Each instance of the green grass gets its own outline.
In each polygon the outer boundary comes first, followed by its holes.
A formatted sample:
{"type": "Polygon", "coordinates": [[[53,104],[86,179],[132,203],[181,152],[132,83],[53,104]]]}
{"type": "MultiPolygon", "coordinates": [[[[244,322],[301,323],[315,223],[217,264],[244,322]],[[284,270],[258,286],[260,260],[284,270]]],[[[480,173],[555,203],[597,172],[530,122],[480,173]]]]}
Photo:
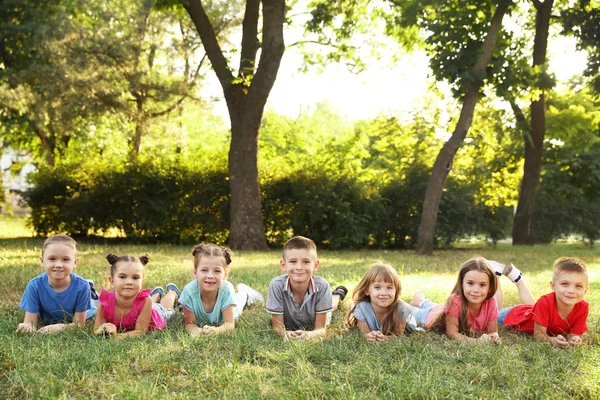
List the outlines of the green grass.
{"type": "MultiPolygon", "coordinates": [[[[501,329],[502,345],[463,344],[435,334],[419,334],[378,345],[368,345],[357,331],[348,331],[342,327],[348,299],[336,313],[327,338],[319,342],[286,344],[269,330],[269,318],[262,307],[245,311],[232,334],[193,339],[184,332],[182,315],[176,315],[165,331],[119,342],[92,336],[90,323],[87,330],[75,330],[52,336],[16,336],[14,330],[25,314],[17,306],[28,280],[40,273],[39,256],[43,239],[31,238],[19,219],[8,219],[18,238],[11,238],[3,216],[0,220],[0,386],[1,398],[134,398],[166,396],[176,398],[200,397],[219,398],[588,398],[600,398],[599,283],[600,251],[577,244],[557,244],[525,248],[473,246],[463,249],[436,252],[433,257],[418,257],[411,252],[381,251],[321,251],[322,265],[318,272],[334,286],[340,284],[353,287],[371,263],[380,260],[390,263],[401,273],[404,299],[409,300],[415,290],[421,289],[435,301],[442,302],[453,286],[461,262],[475,254],[502,261],[512,261],[524,271],[535,296],[548,293],[552,262],[557,256],[570,255],[582,258],[590,268],[590,289],[585,299],[590,303],[589,332],[585,345],[571,349],[559,350],[528,337],[501,329]]],[[[95,281],[97,286],[107,287],[109,267],[104,257],[108,252],[137,254],[150,253],[151,261],[147,268],[146,287],[175,282],[181,287],[192,279],[191,247],[165,245],[143,246],[109,241],[105,243],[80,242],[78,274],[95,281]]],[[[265,252],[240,252],[235,255],[230,277],[232,283],[245,282],[266,294],[270,280],[282,272],[278,265],[280,251],[265,252]]],[[[503,277],[507,306],[518,302],[514,286],[503,277]]]]}

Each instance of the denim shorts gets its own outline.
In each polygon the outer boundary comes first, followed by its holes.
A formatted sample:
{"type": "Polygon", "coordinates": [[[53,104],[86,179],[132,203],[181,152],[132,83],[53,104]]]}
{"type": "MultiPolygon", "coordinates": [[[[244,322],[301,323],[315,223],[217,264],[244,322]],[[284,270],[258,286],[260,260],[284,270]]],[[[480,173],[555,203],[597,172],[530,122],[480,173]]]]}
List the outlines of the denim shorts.
{"type": "Polygon", "coordinates": [[[513,306],[511,307],[503,308],[499,310],[498,324],[501,325],[503,325],[505,319],[508,314],[515,306],[513,306]]]}
{"type": "Polygon", "coordinates": [[[166,322],[167,321],[175,314],[175,310],[173,309],[167,309],[159,303],[154,303],[153,301],[152,306],[152,308],[160,313],[166,322]]]}

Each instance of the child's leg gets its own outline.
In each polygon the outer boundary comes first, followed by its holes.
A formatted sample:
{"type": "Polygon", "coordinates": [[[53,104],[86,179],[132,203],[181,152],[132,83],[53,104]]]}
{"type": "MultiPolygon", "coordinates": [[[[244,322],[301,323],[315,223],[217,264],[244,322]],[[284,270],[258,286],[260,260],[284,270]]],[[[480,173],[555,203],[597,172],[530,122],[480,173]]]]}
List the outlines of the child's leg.
{"type": "Polygon", "coordinates": [[[169,290],[166,295],[165,294],[161,300],[160,299],[160,304],[165,308],[169,310],[174,308],[176,300],[177,302],[178,296],[177,292],[173,290],[169,290]]]}
{"type": "MultiPolygon", "coordinates": [[[[517,268],[512,264],[507,265],[503,273],[505,275],[515,284],[519,293],[521,304],[535,304],[535,299],[523,278],[521,271],[517,268]]],[[[500,302],[499,305],[500,308],[500,302]]]]}
{"type": "Polygon", "coordinates": [[[248,302],[248,294],[243,291],[238,291],[235,295],[236,304],[236,308],[238,312],[239,315],[241,315],[248,302]]]}
{"type": "Polygon", "coordinates": [[[498,308],[500,309],[503,307],[504,297],[502,290],[501,285],[500,279],[498,279],[497,291],[496,292],[494,295],[495,299],[496,299],[498,308]]]}
{"type": "Polygon", "coordinates": [[[239,314],[241,315],[243,308],[250,306],[253,304],[259,304],[264,303],[264,298],[261,293],[254,289],[243,283],[237,284],[236,302],[239,314]]]}
{"type": "Polygon", "coordinates": [[[164,290],[162,287],[158,286],[151,291],[150,297],[154,303],[160,303],[161,299],[164,295],[164,290]]]}
{"type": "Polygon", "coordinates": [[[412,314],[415,320],[418,327],[424,327],[425,322],[430,312],[436,305],[436,304],[425,298],[423,291],[416,291],[409,305],[412,314]]]}
{"type": "Polygon", "coordinates": [[[342,286],[337,286],[332,292],[332,302],[333,310],[335,310],[339,307],[339,303],[344,300],[346,296],[348,291],[346,287],[342,286]]]}

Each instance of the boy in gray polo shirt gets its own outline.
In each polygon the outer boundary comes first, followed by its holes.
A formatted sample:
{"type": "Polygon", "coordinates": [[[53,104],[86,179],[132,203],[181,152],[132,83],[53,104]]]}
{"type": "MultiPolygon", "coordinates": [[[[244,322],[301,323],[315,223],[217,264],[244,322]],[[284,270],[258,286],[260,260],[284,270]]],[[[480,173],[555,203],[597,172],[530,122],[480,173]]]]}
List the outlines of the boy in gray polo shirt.
{"type": "Polygon", "coordinates": [[[283,258],[280,262],[282,268],[286,274],[280,276],[272,280],[269,286],[266,306],[267,312],[272,316],[272,327],[275,333],[287,339],[310,339],[324,336],[326,332],[326,326],[330,319],[331,313],[345,297],[348,290],[341,285],[331,294],[329,284],[325,279],[312,275],[318,270],[320,263],[317,257],[316,246],[312,240],[297,235],[284,244],[283,258]]]}

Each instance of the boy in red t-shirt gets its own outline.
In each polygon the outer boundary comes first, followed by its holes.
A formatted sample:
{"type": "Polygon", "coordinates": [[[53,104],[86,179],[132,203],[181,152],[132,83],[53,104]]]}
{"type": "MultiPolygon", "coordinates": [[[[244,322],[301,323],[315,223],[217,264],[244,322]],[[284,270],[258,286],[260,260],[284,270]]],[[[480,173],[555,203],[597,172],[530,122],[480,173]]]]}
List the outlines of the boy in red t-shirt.
{"type": "MultiPolygon", "coordinates": [[[[519,271],[519,280],[515,282],[520,295],[522,304],[516,306],[500,309],[498,323],[521,331],[530,334],[537,338],[548,341],[557,347],[563,348],[573,345],[579,345],[582,341],[581,337],[587,330],[586,322],[590,306],[583,299],[588,287],[588,281],[587,268],[581,260],[568,257],[560,257],[554,263],[553,279],[550,283],[553,292],[543,296],[536,302],[527,287],[519,271]]],[[[499,286],[496,296],[498,307],[502,307],[503,295],[499,286]]],[[[517,269],[511,265],[513,272],[517,269]]],[[[516,276],[516,273],[506,275],[516,276]]]]}

